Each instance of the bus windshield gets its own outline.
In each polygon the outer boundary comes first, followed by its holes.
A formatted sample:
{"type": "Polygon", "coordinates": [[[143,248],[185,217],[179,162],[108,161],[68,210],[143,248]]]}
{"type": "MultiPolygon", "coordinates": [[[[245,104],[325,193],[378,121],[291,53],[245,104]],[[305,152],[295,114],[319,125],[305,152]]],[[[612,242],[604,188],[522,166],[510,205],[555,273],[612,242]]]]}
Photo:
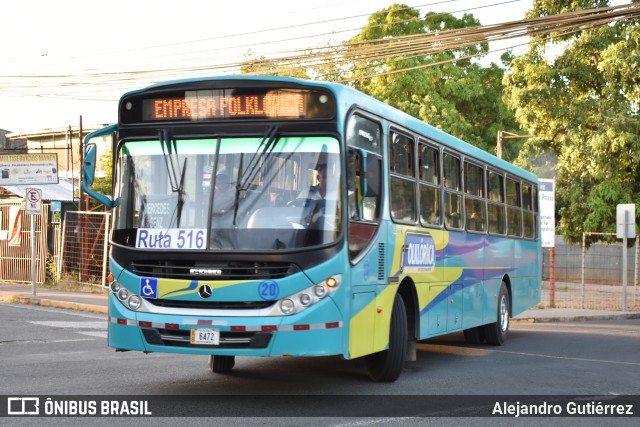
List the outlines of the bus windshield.
{"type": "Polygon", "coordinates": [[[335,242],[341,230],[341,170],[339,141],[331,137],[279,137],[273,128],[263,137],[228,137],[201,139],[178,139],[165,134],[159,138],[123,142],[120,146],[116,174],[113,243],[148,250],[208,250],[212,251],[243,250],[256,251],[289,250],[335,242]]]}

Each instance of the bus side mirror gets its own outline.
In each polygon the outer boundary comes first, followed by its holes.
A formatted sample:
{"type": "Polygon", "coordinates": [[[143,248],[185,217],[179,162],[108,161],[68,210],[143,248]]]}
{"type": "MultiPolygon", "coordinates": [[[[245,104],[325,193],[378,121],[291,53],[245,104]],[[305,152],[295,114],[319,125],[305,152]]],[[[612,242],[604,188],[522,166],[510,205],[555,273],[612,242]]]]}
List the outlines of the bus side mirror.
{"type": "Polygon", "coordinates": [[[82,166],[83,178],[81,183],[81,187],[84,192],[95,200],[109,208],[114,206],[113,200],[108,196],[102,194],[90,188],[94,182],[95,176],[95,171],[97,164],[97,145],[90,141],[94,138],[109,135],[113,135],[117,130],[117,125],[111,125],[93,132],[86,136],[84,142],[85,146],[84,153],[84,157],[82,166]]]}
{"type": "Polygon", "coordinates": [[[83,174],[84,180],[88,186],[92,185],[94,181],[96,164],[97,152],[97,148],[95,143],[90,143],[85,145],[83,167],[83,174]]]}

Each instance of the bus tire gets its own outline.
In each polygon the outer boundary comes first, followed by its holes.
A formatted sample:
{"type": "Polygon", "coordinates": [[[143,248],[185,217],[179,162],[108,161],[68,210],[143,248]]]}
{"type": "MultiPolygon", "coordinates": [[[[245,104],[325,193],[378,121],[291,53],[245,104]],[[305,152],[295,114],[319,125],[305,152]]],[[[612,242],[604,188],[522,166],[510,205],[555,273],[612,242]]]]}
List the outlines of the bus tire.
{"type": "Polygon", "coordinates": [[[484,330],[487,344],[499,346],[503,344],[506,340],[508,335],[509,329],[510,312],[509,295],[506,285],[503,281],[498,295],[497,314],[497,321],[493,323],[485,325],[484,330]]]}
{"type": "Polygon", "coordinates": [[[398,294],[396,294],[393,305],[390,324],[389,343],[389,349],[366,356],[366,364],[369,377],[374,381],[379,382],[393,382],[400,376],[404,364],[408,340],[408,330],[406,310],[402,297],[398,294]]]}
{"type": "Polygon", "coordinates": [[[223,356],[217,355],[219,356],[210,355],[208,360],[208,364],[211,370],[215,373],[226,373],[231,371],[235,364],[235,356],[223,356]]]}

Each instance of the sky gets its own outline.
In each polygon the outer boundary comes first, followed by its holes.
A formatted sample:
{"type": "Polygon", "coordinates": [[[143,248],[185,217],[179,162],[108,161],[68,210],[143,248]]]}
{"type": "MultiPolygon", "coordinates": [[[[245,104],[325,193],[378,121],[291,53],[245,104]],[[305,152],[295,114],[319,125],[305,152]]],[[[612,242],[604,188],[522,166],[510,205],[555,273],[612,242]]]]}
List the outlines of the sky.
{"type": "MultiPolygon", "coordinates": [[[[422,15],[429,11],[448,12],[460,17],[464,13],[471,13],[484,25],[521,20],[534,0],[296,0],[110,0],[99,4],[86,0],[22,0],[3,3],[3,22],[0,29],[2,60],[0,64],[0,128],[15,133],[26,133],[53,128],[78,127],[81,115],[84,127],[112,123],[117,120],[117,101],[124,93],[162,81],[225,73],[232,71],[198,71],[198,67],[241,62],[249,50],[257,56],[273,57],[290,50],[317,48],[330,41],[339,42],[354,36],[366,23],[368,15],[399,2],[420,9],[422,15]]],[[[515,40],[502,45],[490,45],[492,50],[524,42],[515,40]]]]}

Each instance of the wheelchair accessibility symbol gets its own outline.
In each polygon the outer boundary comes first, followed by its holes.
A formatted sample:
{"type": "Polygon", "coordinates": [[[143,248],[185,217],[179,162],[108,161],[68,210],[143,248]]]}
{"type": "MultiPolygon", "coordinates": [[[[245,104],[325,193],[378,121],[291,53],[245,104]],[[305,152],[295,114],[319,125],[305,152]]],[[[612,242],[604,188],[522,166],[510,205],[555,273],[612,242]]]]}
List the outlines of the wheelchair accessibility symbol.
{"type": "Polygon", "coordinates": [[[146,278],[144,277],[140,279],[140,295],[144,298],[150,298],[154,299],[157,298],[158,279],[154,278],[146,278]]]}

